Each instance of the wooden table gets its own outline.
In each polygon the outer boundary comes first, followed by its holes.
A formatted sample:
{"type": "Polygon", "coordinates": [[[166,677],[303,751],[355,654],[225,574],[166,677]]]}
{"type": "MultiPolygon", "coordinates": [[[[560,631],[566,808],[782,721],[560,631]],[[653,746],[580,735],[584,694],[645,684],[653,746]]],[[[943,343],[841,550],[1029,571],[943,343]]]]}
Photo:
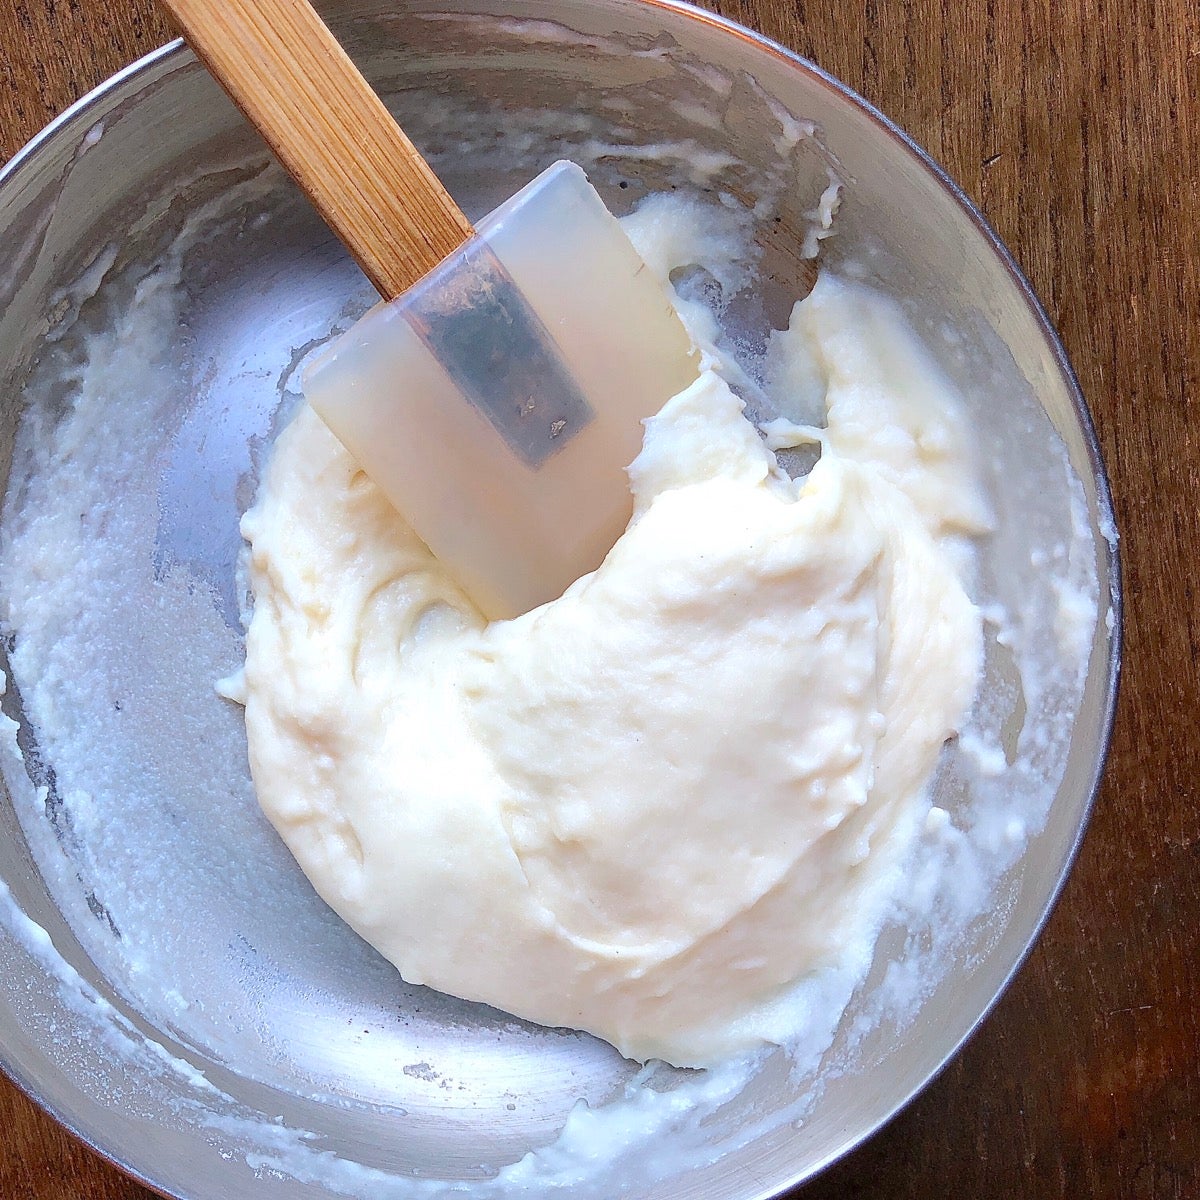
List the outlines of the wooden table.
{"type": "MultiPolygon", "coordinates": [[[[1200,1195],[1200,937],[1200,218],[1200,11],[1195,0],[842,0],[716,0],[713,7],[807,55],[863,93],[923,143],[973,197],[1014,252],[1057,323],[1090,402],[1116,493],[1127,593],[1126,660],[1121,709],[1106,782],[1078,865],[1045,935],[1008,994],[965,1051],[899,1120],[804,1191],[805,1200],[842,1197],[998,1200],[1060,1196],[1191,1200],[1200,1195]]],[[[150,0],[0,0],[0,153],[7,156],[75,97],[170,35],[150,0]]],[[[133,1200],[151,1195],[85,1149],[0,1079],[0,1196],[7,1200],[133,1200]]]]}

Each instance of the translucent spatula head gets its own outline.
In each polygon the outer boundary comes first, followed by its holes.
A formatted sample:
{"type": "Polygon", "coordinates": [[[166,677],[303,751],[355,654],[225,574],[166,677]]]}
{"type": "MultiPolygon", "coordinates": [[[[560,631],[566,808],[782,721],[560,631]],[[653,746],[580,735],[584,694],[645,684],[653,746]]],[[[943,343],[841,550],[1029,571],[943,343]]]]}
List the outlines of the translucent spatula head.
{"type": "Polygon", "coordinates": [[[643,421],[697,377],[699,356],[665,292],[577,165],[560,161],[477,225],[477,235],[401,298],[373,309],[311,365],[304,380],[307,400],[489,619],[512,617],[556,597],[573,581],[598,566],[629,520],[631,501],[625,469],[640,449],[643,421]]]}

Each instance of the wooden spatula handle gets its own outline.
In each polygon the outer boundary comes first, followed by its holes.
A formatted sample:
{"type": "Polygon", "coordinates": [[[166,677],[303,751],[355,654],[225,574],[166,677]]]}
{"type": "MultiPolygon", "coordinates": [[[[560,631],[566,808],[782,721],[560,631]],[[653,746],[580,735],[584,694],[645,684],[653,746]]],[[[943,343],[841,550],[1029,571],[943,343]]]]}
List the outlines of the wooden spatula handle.
{"type": "Polygon", "coordinates": [[[473,234],[471,225],[307,0],[160,0],[193,50],[261,134],[386,300],[400,295],[473,234]]]}

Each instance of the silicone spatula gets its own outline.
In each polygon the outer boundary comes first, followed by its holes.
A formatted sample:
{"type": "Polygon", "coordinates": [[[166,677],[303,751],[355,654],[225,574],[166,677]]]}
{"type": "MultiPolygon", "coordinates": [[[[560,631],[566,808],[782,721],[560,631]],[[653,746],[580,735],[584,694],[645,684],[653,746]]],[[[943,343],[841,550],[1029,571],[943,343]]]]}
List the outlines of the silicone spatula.
{"type": "Polygon", "coordinates": [[[385,299],[323,353],[305,373],[305,397],[489,619],[515,616],[553,598],[599,563],[620,535],[632,510],[625,469],[640,449],[642,421],[696,378],[699,356],[661,286],[577,165],[558,161],[474,229],[306,0],[162,0],[194,51],[258,130],[385,299]]]}

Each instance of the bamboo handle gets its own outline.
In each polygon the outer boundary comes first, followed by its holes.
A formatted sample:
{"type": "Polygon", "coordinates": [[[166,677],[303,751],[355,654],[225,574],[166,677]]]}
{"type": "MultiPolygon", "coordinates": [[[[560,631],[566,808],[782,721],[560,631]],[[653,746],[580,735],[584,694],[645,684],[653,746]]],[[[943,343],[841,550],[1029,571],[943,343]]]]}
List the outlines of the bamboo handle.
{"type": "Polygon", "coordinates": [[[259,132],[386,300],[399,296],[473,234],[471,225],[307,0],[160,0],[195,53],[259,132]]]}

